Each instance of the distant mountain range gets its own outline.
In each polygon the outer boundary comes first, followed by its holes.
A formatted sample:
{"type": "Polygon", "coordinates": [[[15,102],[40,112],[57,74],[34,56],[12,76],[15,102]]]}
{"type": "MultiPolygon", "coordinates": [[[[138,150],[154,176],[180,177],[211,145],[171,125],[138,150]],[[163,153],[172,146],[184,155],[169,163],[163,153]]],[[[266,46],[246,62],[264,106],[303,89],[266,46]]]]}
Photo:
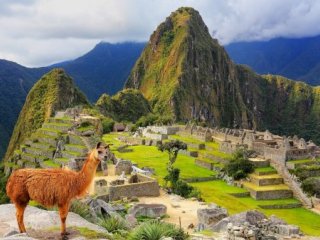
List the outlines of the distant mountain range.
{"type": "Polygon", "coordinates": [[[320,36],[314,36],[316,37],[311,37],[295,39],[282,38],[278,38],[267,41],[243,42],[233,43],[225,46],[225,48],[232,59],[239,64],[245,64],[251,67],[255,71],[261,74],[275,74],[284,76],[296,80],[300,80],[312,85],[320,85],[320,36]]]}
{"type": "Polygon", "coordinates": [[[56,67],[62,67],[70,76],[74,78],[76,84],[86,95],[91,102],[95,102],[104,92],[112,95],[118,92],[123,86],[134,64],[141,53],[146,43],[137,43],[133,42],[113,44],[102,42],[94,46],[96,47],[86,54],[72,61],[59,63],[49,67],[49,68],[56,67]]]}

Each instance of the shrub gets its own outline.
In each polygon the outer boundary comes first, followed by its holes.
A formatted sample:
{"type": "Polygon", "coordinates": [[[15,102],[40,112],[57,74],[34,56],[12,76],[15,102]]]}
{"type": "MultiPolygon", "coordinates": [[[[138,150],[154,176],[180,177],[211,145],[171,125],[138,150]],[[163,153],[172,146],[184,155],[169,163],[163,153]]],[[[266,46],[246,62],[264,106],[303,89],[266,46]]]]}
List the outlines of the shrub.
{"type": "Polygon", "coordinates": [[[122,217],[115,215],[108,217],[104,217],[99,220],[99,225],[105,228],[109,232],[113,233],[117,233],[121,235],[126,234],[126,233],[129,229],[129,227],[127,223],[122,217]]]}
{"type": "Polygon", "coordinates": [[[135,125],[138,127],[145,127],[151,125],[153,125],[156,121],[158,118],[157,116],[151,113],[150,113],[145,116],[140,117],[137,121],[135,125]]]}
{"type": "Polygon", "coordinates": [[[94,222],[94,216],[92,214],[89,206],[83,202],[82,202],[79,200],[73,200],[71,203],[69,211],[72,212],[73,212],[79,215],[85,219],[91,222],[94,222]]]}
{"type": "Polygon", "coordinates": [[[0,204],[10,203],[8,202],[10,202],[10,200],[6,194],[6,186],[8,178],[9,177],[5,176],[4,169],[4,167],[1,163],[0,168],[0,204]]]}
{"type": "Polygon", "coordinates": [[[129,239],[132,240],[159,240],[165,237],[170,237],[176,240],[183,240],[188,239],[188,234],[183,231],[183,230],[176,227],[175,225],[167,223],[154,220],[153,221],[149,221],[144,223],[139,226],[129,235],[129,239]]]}
{"type": "Polygon", "coordinates": [[[106,117],[102,119],[103,134],[109,133],[112,132],[113,128],[115,122],[110,118],[109,118],[106,117]]]}
{"type": "Polygon", "coordinates": [[[92,125],[90,122],[82,122],[80,125],[80,127],[84,127],[82,128],[87,127],[88,127],[92,125]]]}
{"type": "Polygon", "coordinates": [[[292,173],[296,175],[301,181],[303,181],[308,178],[310,177],[314,177],[319,175],[320,171],[320,165],[308,165],[310,166],[305,165],[297,168],[292,171],[292,173]]]}
{"type": "Polygon", "coordinates": [[[188,198],[191,193],[192,192],[194,188],[185,181],[180,179],[174,184],[173,189],[173,191],[174,193],[186,198],[188,198]]]}
{"type": "Polygon", "coordinates": [[[238,180],[247,177],[248,174],[253,172],[254,170],[254,166],[248,159],[249,153],[244,149],[239,149],[234,153],[232,158],[229,163],[225,165],[225,170],[229,176],[233,177],[234,180],[238,180]]]}
{"type": "Polygon", "coordinates": [[[305,179],[302,183],[302,189],[307,193],[313,196],[313,195],[317,195],[315,196],[320,197],[320,177],[312,177],[305,179]]]}

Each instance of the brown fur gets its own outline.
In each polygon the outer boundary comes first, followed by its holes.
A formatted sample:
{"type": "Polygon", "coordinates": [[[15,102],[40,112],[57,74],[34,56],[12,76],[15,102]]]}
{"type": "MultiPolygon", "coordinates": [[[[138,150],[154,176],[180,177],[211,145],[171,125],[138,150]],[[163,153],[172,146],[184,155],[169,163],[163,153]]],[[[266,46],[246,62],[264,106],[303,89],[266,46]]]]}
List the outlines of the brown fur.
{"type": "Polygon", "coordinates": [[[70,202],[73,198],[83,196],[87,190],[94,177],[97,167],[100,162],[106,155],[109,147],[102,147],[100,142],[96,148],[91,151],[88,156],[81,171],[77,172],[64,169],[20,169],[12,173],[12,174],[8,180],[6,188],[7,194],[16,207],[16,212],[17,220],[20,232],[26,232],[23,220],[24,211],[29,201],[30,200],[34,200],[46,207],[57,205],[58,206],[61,220],[61,235],[67,235],[66,230],[65,223],[69,208],[70,202]]]}

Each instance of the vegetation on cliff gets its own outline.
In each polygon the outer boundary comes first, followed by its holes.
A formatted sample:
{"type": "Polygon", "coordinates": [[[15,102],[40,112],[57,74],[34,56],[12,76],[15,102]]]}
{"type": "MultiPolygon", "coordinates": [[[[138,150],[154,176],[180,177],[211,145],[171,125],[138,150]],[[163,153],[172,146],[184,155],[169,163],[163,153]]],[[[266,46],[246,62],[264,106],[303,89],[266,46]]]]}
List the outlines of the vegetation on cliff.
{"type": "Polygon", "coordinates": [[[110,95],[104,94],[97,100],[96,106],[103,115],[111,118],[117,121],[124,121],[135,122],[141,117],[146,115],[151,112],[150,106],[147,100],[143,96],[140,91],[133,89],[126,89],[119,92],[115,95],[111,97],[110,95]]]}
{"type": "Polygon", "coordinates": [[[27,97],[16,124],[5,156],[5,160],[8,160],[12,155],[15,149],[28,137],[39,128],[41,127],[45,120],[52,116],[58,110],[66,109],[66,108],[78,105],[86,105],[88,102],[85,96],[74,84],[73,80],[61,69],[54,69],[42,77],[31,89],[27,97]]]}

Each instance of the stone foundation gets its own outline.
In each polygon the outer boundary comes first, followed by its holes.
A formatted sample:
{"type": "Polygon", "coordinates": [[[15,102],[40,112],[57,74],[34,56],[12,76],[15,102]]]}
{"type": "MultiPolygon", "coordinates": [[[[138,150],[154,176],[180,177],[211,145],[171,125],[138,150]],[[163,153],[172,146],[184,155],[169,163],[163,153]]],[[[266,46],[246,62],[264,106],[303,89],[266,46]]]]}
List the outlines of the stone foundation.
{"type": "Polygon", "coordinates": [[[138,174],[137,174],[139,181],[138,183],[127,184],[115,186],[109,186],[108,190],[109,194],[109,201],[114,201],[119,200],[124,197],[130,198],[132,197],[136,197],[149,196],[156,197],[160,195],[160,189],[157,181],[152,178],[138,174]]]}

